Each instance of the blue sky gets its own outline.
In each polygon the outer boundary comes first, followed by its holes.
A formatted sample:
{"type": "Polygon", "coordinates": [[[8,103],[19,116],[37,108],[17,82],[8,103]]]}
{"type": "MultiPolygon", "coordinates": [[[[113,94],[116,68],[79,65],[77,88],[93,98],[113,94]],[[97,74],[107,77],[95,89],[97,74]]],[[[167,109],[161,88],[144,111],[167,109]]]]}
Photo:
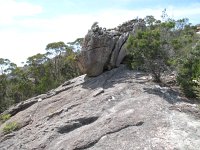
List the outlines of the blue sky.
{"type": "Polygon", "coordinates": [[[93,22],[98,21],[100,25],[107,28],[114,27],[128,20],[138,17],[144,17],[147,15],[153,15],[159,19],[162,11],[166,8],[169,16],[176,19],[185,17],[189,18],[190,22],[194,24],[200,23],[200,0],[0,0],[0,57],[7,58],[19,65],[22,62],[26,61],[26,58],[38,53],[45,53],[45,46],[49,43],[59,41],[70,42],[80,37],[84,37],[93,22]]]}

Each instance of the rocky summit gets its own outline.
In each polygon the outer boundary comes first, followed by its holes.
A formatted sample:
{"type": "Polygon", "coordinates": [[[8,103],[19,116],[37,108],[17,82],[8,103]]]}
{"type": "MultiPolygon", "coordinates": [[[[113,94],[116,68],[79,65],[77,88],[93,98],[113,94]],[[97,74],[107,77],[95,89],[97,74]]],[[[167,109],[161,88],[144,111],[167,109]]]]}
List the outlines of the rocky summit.
{"type": "Polygon", "coordinates": [[[85,149],[90,150],[198,150],[200,146],[200,114],[198,105],[189,103],[187,99],[182,97],[174,88],[159,85],[152,82],[149,75],[141,72],[128,70],[125,66],[121,65],[119,67],[106,72],[96,77],[89,77],[83,75],[68,81],[57,88],[46,93],[32,98],[18,104],[5,112],[11,114],[11,118],[5,122],[0,127],[0,150],[81,150],[85,149]],[[13,122],[19,126],[13,132],[5,133],[4,130],[7,124],[13,122]]]}
{"type": "Polygon", "coordinates": [[[91,28],[88,32],[84,39],[81,52],[79,56],[77,58],[79,67],[82,72],[87,74],[89,76],[97,76],[101,74],[104,70],[109,70],[113,68],[118,67],[124,58],[127,54],[126,46],[126,42],[128,38],[131,33],[133,35],[136,31],[137,30],[144,27],[145,25],[143,20],[141,19],[136,19],[124,23],[121,25],[113,29],[110,29],[106,30],[105,28],[99,27],[97,22],[94,23],[91,28]]]}

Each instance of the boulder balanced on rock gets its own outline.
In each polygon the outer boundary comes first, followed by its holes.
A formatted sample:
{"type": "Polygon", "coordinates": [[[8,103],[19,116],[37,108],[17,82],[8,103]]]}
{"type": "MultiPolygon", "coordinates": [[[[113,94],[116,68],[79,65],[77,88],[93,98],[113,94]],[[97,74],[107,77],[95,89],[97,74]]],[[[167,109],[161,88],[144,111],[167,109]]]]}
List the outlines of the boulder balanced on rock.
{"type": "Polygon", "coordinates": [[[141,20],[132,20],[128,22],[127,22],[116,28],[107,30],[104,28],[99,27],[97,22],[94,23],[91,28],[88,32],[84,39],[81,52],[79,56],[78,57],[78,65],[81,71],[89,76],[97,76],[101,74],[104,70],[109,70],[113,68],[118,67],[124,58],[127,54],[126,48],[125,44],[130,34],[134,34],[134,32],[136,28],[137,25],[141,26],[141,20]]]}

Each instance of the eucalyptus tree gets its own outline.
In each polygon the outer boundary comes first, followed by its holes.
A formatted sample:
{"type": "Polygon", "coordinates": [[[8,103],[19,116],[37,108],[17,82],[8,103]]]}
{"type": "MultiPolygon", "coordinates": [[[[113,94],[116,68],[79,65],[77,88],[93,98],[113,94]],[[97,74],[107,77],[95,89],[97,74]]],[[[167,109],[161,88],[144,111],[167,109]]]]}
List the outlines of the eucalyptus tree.
{"type": "Polygon", "coordinates": [[[46,47],[46,48],[47,53],[45,54],[51,58],[52,66],[53,66],[52,70],[52,73],[56,82],[59,82],[59,80],[61,77],[60,71],[62,67],[62,57],[66,52],[68,47],[64,42],[60,41],[61,42],[57,42],[49,43],[46,47]]]}
{"type": "Polygon", "coordinates": [[[0,112],[5,109],[10,105],[12,104],[12,102],[9,98],[9,91],[10,93],[9,82],[11,77],[10,74],[12,71],[13,70],[16,68],[16,64],[12,63],[9,59],[0,58],[0,112]]]}

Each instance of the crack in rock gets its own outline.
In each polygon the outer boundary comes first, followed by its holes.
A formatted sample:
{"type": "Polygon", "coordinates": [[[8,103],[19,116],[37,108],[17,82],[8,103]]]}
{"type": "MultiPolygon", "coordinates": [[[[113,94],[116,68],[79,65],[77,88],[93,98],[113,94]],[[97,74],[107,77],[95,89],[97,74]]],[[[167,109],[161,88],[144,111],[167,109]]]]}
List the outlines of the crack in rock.
{"type": "Polygon", "coordinates": [[[68,124],[60,127],[59,126],[57,131],[62,134],[71,132],[72,131],[83,126],[90,124],[96,121],[99,117],[95,116],[93,117],[86,118],[84,117],[85,118],[81,118],[74,120],[70,121],[68,124]]]}
{"type": "Polygon", "coordinates": [[[73,82],[69,80],[70,81],[67,81],[63,84],[61,85],[62,87],[70,85],[76,82],[74,80],[73,82]]]}
{"type": "Polygon", "coordinates": [[[68,90],[74,87],[72,86],[67,86],[69,87],[64,87],[60,89],[56,89],[54,90],[55,94],[56,95],[60,93],[68,90]]]}
{"type": "Polygon", "coordinates": [[[72,105],[69,107],[63,110],[66,112],[67,112],[72,109],[80,105],[80,103],[79,103],[72,105]]]}
{"type": "Polygon", "coordinates": [[[16,115],[17,113],[24,110],[28,108],[34,104],[38,102],[38,100],[34,99],[33,100],[29,100],[21,102],[15,106],[10,108],[11,109],[7,110],[2,114],[10,114],[12,116],[16,115]]]}
{"type": "Polygon", "coordinates": [[[100,88],[96,91],[95,92],[93,95],[93,97],[95,97],[103,93],[104,93],[104,89],[102,88],[100,88]]]}
{"type": "Polygon", "coordinates": [[[56,116],[61,114],[63,111],[63,109],[56,111],[53,113],[47,116],[48,117],[47,120],[48,120],[56,116]]]}
{"type": "Polygon", "coordinates": [[[87,149],[92,147],[99,142],[102,138],[103,137],[107,135],[115,133],[120,131],[129,127],[136,126],[140,126],[144,124],[144,122],[142,121],[137,122],[136,124],[130,125],[125,125],[124,127],[117,129],[113,131],[108,132],[104,134],[100,137],[97,139],[93,141],[92,141],[86,145],[85,145],[78,147],[77,147],[72,150],[82,150],[87,149]]]}
{"type": "Polygon", "coordinates": [[[6,135],[1,139],[0,138],[0,142],[2,142],[11,138],[15,136],[15,133],[11,133],[6,135]]]}

